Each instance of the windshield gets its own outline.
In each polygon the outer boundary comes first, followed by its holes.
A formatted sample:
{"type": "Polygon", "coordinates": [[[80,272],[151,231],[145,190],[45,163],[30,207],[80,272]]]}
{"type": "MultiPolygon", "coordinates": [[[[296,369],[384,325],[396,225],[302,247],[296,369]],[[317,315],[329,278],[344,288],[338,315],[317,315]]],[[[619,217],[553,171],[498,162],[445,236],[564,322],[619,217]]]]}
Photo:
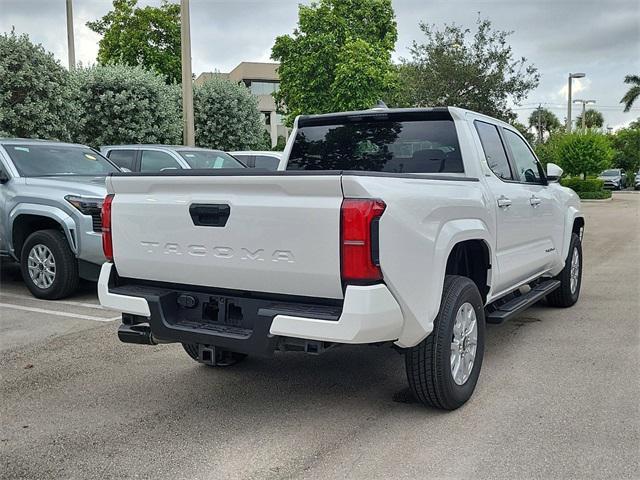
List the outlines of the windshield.
{"type": "Polygon", "coordinates": [[[63,145],[31,145],[5,144],[4,147],[19,173],[23,177],[56,176],[104,176],[112,172],[116,172],[119,170],[99,154],[87,147],[63,145]]]}
{"type": "Polygon", "coordinates": [[[606,170],[602,172],[601,176],[619,176],[620,174],[619,170],[613,169],[609,169],[611,170],[606,170]]]}
{"type": "Polygon", "coordinates": [[[197,150],[190,151],[180,150],[178,152],[187,162],[192,169],[217,169],[240,168],[245,168],[245,165],[227,153],[219,151],[197,150]]]}
{"type": "Polygon", "coordinates": [[[299,126],[287,166],[287,170],[351,170],[400,173],[464,173],[454,121],[441,115],[435,117],[422,115],[421,120],[415,115],[388,115],[384,114],[379,117],[355,116],[352,121],[346,122],[344,117],[336,117],[344,123],[319,125],[299,126]]]}

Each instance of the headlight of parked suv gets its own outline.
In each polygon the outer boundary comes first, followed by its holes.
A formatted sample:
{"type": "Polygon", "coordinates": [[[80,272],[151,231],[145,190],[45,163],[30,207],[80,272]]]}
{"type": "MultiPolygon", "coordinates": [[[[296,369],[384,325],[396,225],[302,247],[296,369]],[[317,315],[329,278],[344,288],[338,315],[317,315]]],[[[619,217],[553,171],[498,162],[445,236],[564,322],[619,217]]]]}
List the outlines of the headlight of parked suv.
{"type": "Polygon", "coordinates": [[[63,198],[68,202],[85,215],[91,215],[100,214],[100,213],[104,199],[99,197],[87,197],[71,195],[68,195],[63,198]]]}

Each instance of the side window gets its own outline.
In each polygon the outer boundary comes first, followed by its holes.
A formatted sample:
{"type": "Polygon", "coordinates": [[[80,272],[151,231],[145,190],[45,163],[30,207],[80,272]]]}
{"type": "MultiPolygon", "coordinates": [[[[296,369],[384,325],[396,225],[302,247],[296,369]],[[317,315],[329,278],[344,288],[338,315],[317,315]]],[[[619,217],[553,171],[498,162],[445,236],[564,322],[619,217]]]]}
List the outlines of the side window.
{"type": "Polygon", "coordinates": [[[500,178],[506,180],[512,180],[513,178],[505,150],[501,140],[496,126],[484,122],[476,121],[475,126],[479,136],[485,155],[488,165],[495,175],[500,178]]]}
{"type": "Polygon", "coordinates": [[[164,169],[180,169],[181,167],[177,161],[170,155],[164,152],[151,150],[143,150],[141,158],[141,172],[158,172],[164,169]]]}
{"type": "Polygon", "coordinates": [[[544,183],[543,177],[539,163],[523,139],[515,133],[507,129],[503,129],[504,136],[505,140],[511,151],[519,179],[522,183],[533,183],[537,184],[544,183]]]}
{"type": "Polygon", "coordinates": [[[126,168],[133,171],[133,167],[136,151],[132,150],[113,150],[108,153],[108,158],[120,168],[126,168]]]}
{"type": "Polygon", "coordinates": [[[253,168],[253,163],[252,161],[254,157],[253,155],[239,154],[235,154],[237,155],[233,155],[234,157],[245,165],[250,168],[253,168]]]}
{"type": "Polygon", "coordinates": [[[257,155],[255,158],[255,168],[265,169],[274,171],[277,170],[279,163],[279,159],[271,156],[257,155]]]}

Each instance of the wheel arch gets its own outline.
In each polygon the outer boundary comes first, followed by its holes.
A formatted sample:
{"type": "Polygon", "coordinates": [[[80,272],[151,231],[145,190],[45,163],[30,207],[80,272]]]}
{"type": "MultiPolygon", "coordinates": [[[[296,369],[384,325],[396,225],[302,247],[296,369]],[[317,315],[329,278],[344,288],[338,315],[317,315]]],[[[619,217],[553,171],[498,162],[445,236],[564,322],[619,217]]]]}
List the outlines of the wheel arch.
{"type": "MultiPolygon", "coordinates": [[[[482,264],[486,267],[484,271],[485,288],[479,288],[484,301],[490,293],[493,277],[496,273],[496,264],[493,236],[487,225],[483,220],[476,218],[453,219],[443,224],[439,230],[430,258],[431,267],[426,284],[427,290],[422,296],[419,311],[414,312],[415,320],[410,321],[405,317],[405,323],[401,334],[396,344],[402,347],[410,347],[416,345],[432,332],[434,322],[440,309],[444,283],[448,265],[458,265],[454,262],[448,262],[451,255],[457,255],[466,248],[473,246],[473,251],[481,252],[482,264]]],[[[475,275],[476,279],[480,279],[480,275],[475,275]]]]}
{"type": "Polygon", "coordinates": [[[30,205],[24,204],[15,208],[11,213],[9,217],[9,230],[11,234],[9,237],[10,243],[9,250],[13,257],[19,260],[22,247],[27,237],[35,231],[47,229],[57,229],[63,232],[73,253],[77,255],[77,245],[74,219],[58,208],[42,205],[34,204],[30,205]]]}
{"type": "Polygon", "coordinates": [[[565,219],[564,238],[562,244],[561,258],[563,262],[567,257],[572,234],[575,233],[579,235],[581,239],[584,231],[585,223],[584,215],[576,208],[571,205],[567,210],[565,219]]]}

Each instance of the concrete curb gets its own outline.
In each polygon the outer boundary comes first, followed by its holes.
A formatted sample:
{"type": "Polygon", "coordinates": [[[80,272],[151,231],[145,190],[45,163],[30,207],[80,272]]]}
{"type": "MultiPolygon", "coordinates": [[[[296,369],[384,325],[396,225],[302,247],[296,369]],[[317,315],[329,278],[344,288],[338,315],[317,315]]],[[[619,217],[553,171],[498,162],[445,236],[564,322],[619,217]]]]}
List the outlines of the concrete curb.
{"type": "Polygon", "coordinates": [[[608,202],[612,200],[613,196],[606,199],[580,199],[581,203],[595,203],[608,202]]]}

